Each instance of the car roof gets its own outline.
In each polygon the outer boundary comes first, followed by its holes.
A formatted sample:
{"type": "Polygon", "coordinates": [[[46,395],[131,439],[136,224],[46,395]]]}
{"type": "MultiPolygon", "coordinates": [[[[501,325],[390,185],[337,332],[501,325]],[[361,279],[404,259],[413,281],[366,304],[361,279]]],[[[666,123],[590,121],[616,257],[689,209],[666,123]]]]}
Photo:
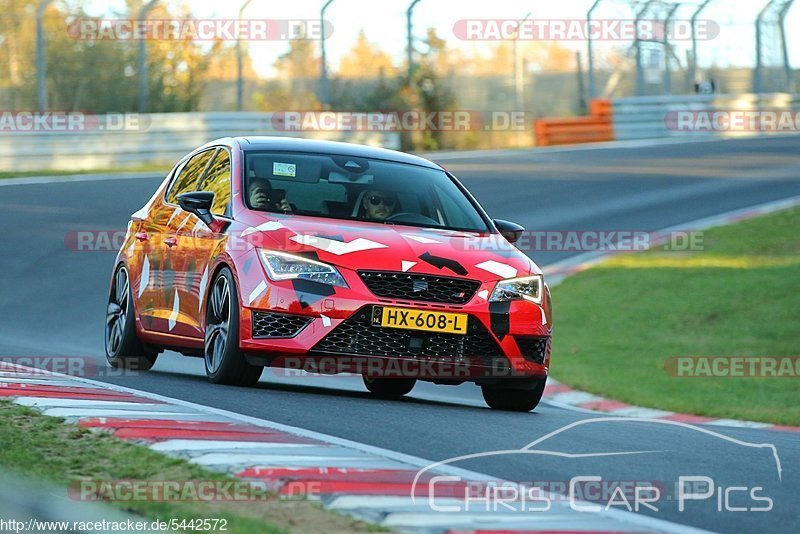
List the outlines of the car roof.
{"type": "Polygon", "coordinates": [[[441,167],[426,159],[411,154],[383,148],[350,143],[290,137],[266,136],[246,136],[233,138],[245,152],[251,151],[264,150],[329,154],[385,160],[422,166],[441,170],[441,167]]]}

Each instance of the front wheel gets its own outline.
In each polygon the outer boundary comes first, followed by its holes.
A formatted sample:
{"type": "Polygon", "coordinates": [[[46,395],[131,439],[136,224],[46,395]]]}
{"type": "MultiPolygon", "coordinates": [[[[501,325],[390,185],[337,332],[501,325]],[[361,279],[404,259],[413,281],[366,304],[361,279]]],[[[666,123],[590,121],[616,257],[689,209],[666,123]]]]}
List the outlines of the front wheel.
{"type": "Polygon", "coordinates": [[[411,378],[398,378],[370,377],[365,374],[362,376],[364,384],[371,393],[378,397],[388,399],[394,399],[399,398],[409,393],[415,385],[417,379],[411,378]]]}
{"type": "Polygon", "coordinates": [[[257,383],[263,371],[263,366],[255,366],[248,363],[239,349],[239,328],[240,308],[234,278],[230,270],[226,266],[220,272],[213,283],[207,304],[204,351],[205,368],[208,379],[213,383],[243,386],[251,386],[257,383]]]}
{"type": "Polygon", "coordinates": [[[115,272],[111,287],[107,308],[105,331],[105,346],[107,362],[114,368],[118,368],[134,371],[146,371],[152,368],[156,361],[158,354],[156,350],[143,344],[138,338],[136,333],[134,307],[131,287],[127,268],[121,264],[115,272]]]}
{"type": "Polygon", "coordinates": [[[515,384],[512,386],[500,384],[481,386],[483,397],[488,406],[494,409],[507,411],[528,412],[534,409],[539,403],[543,395],[546,383],[546,378],[542,379],[535,379],[521,383],[515,384]]]}

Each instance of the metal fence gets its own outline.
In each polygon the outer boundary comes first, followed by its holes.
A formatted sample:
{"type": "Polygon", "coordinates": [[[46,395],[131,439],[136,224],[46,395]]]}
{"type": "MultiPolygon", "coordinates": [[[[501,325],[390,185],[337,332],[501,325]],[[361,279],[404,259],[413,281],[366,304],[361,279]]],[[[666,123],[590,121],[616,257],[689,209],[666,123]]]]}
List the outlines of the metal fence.
{"type": "Polygon", "coordinates": [[[776,133],[798,133],[797,123],[800,119],[800,95],[775,93],[770,94],[700,95],[629,97],[612,100],[614,136],[616,140],[655,139],[659,138],[730,137],[761,135],[776,133]],[[794,128],[781,129],[779,124],[765,128],[763,123],[768,114],[771,119],[786,119],[794,121],[794,128]],[[723,125],[739,119],[741,124],[727,128],[723,125]]]}
{"type": "Polygon", "coordinates": [[[601,43],[589,40],[587,44],[589,97],[634,96],[681,94],[700,92],[722,92],[716,74],[727,69],[749,68],[747,90],[755,93],[770,92],[796,92],[796,73],[790,66],[787,19],[795,0],[757,0],[750,2],[723,0],[595,0],[587,13],[587,20],[598,20],[611,17],[653,22],[666,29],[663,36],[651,38],[639,36],[619,47],[601,48],[601,43]],[[604,85],[595,79],[597,70],[610,69],[613,73],[604,85]],[[633,88],[631,93],[620,92],[621,87],[633,88]]]}

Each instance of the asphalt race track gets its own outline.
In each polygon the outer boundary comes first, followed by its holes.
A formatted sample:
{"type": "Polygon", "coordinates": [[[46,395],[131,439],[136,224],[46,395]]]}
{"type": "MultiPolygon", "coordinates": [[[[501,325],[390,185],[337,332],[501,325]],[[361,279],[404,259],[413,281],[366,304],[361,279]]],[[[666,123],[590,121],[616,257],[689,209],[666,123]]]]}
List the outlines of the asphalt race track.
{"type": "MultiPolygon", "coordinates": [[[[534,230],[624,230],[649,231],[800,194],[800,136],[779,138],[569,150],[450,154],[434,158],[461,178],[492,216],[516,221],[534,230]]],[[[419,383],[409,398],[398,402],[371,399],[357,377],[286,377],[267,369],[258,387],[247,389],[207,384],[201,360],[169,353],[162,355],[153,371],[136,376],[98,378],[130,387],[300,427],[436,461],[466,454],[518,448],[569,423],[598,416],[542,404],[533,414],[497,413],[486,408],[475,385],[451,387],[419,383]]],[[[78,230],[123,230],[130,214],[144,204],[163,177],[3,186],[0,179],[0,240],[0,356],[87,355],[103,363],[103,319],[114,252],[77,252],[65,246],[65,235],[78,230]]],[[[569,453],[650,452],[634,455],[579,458],[517,455],[493,456],[457,465],[506,479],[529,481],[567,481],[575,475],[600,476],[609,481],[658,481],[671,496],[679,476],[707,476],[715,479],[717,493],[731,487],[762,487],[756,495],[772,498],[774,506],[770,512],[717,512],[718,497],[688,503],[680,513],[674,500],[659,503],[660,512],[642,511],[658,518],[715,531],[732,532],[788,532],[797,529],[800,500],[800,441],[797,434],[744,428],[704,427],[745,442],[775,444],[783,467],[781,480],[770,450],[745,446],[688,428],[628,421],[591,424],[568,430],[547,442],[551,450],[569,453]]],[[[577,252],[546,252],[530,254],[542,266],[567,258],[577,252]]],[[[728,506],[763,507],[742,493],[732,493],[728,506]]],[[[568,355],[558,353],[556,343],[552,367],[568,355]]]]}

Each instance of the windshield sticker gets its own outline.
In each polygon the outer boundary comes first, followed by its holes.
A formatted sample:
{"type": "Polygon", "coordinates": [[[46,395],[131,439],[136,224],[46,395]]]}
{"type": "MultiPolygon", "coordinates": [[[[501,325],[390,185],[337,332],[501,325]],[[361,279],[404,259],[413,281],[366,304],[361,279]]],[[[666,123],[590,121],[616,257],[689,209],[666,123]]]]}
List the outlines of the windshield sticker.
{"type": "Polygon", "coordinates": [[[277,176],[296,177],[296,164],[283,163],[277,162],[273,162],[273,175],[277,176]]]}

